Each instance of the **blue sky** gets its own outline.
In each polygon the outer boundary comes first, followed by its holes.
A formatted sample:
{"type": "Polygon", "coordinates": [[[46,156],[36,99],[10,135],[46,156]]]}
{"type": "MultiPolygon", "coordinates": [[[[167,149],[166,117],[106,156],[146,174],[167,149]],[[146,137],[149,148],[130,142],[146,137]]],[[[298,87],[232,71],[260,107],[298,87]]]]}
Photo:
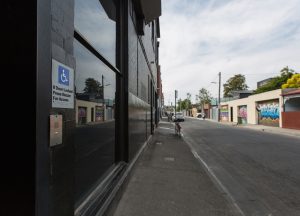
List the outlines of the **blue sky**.
{"type": "Polygon", "coordinates": [[[277,75],[283,67],[288,66],[300,73],[300,0],[162,0],[162,15],[160,19],[161,34],[160,43],[160,60],[165,101],[166,106],[170,102],[174,102],[174,90],[177,89],[181,98],[185,98],[187,92],[191,93],[194,101],[195,95],[201,87],[207,88],[216,98],[218,92],[218,85],[210,83],[218,81],[217,73],[222,72],[222,85],[233,75],[240,73],[245,75],[249,89],[255,89],[258,81],[277,75]]]}

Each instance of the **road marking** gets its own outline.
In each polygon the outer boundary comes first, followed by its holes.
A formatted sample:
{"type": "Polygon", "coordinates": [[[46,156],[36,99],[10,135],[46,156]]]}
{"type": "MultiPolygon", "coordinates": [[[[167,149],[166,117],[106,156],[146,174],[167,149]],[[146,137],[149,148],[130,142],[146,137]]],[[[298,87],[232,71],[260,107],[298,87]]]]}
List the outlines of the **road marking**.
{"type": "Polygon", "coordinates": [[[165,157],[164,159],[165,161],[169,161],[174,162],[175,160],[175,158],[173,157],[165,157]]]}
{"type": "Polygon", "coordinates": [[[175,130],[173,128],[161,127],[158,128],[169,130],[175,130]]]}
{"type": "Polygon", "coordinates": [[[210,168],[206,163],[198,154],[195,150],[190,142],[185,138],[184,141],[187,143],[191,150],[191,152],[194,156],[205,168],[207,172],[211,177],[218,185],[223,191],[225,193],[226,193],[236,209],[242,216],[246,216],[245,214],[238,205],[233,197],[229,192],[228,190],[221,182],[210,168]]]}

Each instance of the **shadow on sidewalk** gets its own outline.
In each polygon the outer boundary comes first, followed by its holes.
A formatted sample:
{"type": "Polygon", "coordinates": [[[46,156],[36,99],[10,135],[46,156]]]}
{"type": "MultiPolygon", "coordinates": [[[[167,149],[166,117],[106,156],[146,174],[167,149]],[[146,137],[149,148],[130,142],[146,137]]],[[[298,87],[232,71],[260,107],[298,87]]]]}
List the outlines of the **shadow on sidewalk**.
{"type": "Polygon", "coordinates": [[[137,161],[132,170],[126,186],[113,214],[110,215],[119,216],[175,216],[179,215],[186,216],[190,215],[205,216],[221,216],[238,215],[236,211],[224,196],[227,196],[216,187],[204,169],[196,159],[187,144],[179,137],[174,132],[174,125],[163,120],[159,125],[151,141],[146,148],[137,161]]]}

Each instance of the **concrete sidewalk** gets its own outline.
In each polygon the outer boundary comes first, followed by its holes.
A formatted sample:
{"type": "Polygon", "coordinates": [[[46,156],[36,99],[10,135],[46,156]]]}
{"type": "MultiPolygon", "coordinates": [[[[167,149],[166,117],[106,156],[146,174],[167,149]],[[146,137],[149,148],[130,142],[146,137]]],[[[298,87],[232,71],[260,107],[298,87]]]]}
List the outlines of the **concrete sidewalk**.
{"type": "Polygon", "coordinates": [[[291,129],[276,127],[267,126],[261,125],[257,125],[247,124],[245,125],[238,125],[238,127],[250,129],[262,131],[271,133],[284,135],[295,136],[300,138],[300,130],[291,129]]]}
{"type": "Polygon", "coordinates": [[[182,138],[174,134],[174,124],[164,121],[159,124],[159,125],[149,144],[140,156],[131,172],[129,179],[120,199],[113,214],[115,216],[212,216],[220,216],[239,215],[238,211],[231,202],[227,199],[227,195],[216,186],[205,170],[204,166],[195,158],[188,145],[184,142],[182,138]]]}

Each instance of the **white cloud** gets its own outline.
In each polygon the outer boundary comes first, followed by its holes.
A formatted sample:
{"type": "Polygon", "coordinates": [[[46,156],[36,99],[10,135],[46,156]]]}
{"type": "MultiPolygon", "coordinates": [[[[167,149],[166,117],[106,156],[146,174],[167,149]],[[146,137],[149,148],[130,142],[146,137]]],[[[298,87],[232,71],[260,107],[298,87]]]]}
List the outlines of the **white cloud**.
{"type": "Polygon", "coordinates": [[[183,0],[166,0],[161,2],[163,7],[161,19],[160,60],[162,67],[163,90],[165,94],[165,102],[172,101],[174,89],[178,89],[180,97],[184,98],[188,91],[194,96],[200,88],[207,87],[216,97],[218,86],[210,83],[217,80],[217,74],[221,70],[223,83],[230,77],[237,73],[245,74],[247,82],[251,89],[256,88],[256,82],[278,74],[283,67],[288,66],[300,72],[300,25],[300,0],[263,0],[233,0],[229,1],[183,0]]]}

